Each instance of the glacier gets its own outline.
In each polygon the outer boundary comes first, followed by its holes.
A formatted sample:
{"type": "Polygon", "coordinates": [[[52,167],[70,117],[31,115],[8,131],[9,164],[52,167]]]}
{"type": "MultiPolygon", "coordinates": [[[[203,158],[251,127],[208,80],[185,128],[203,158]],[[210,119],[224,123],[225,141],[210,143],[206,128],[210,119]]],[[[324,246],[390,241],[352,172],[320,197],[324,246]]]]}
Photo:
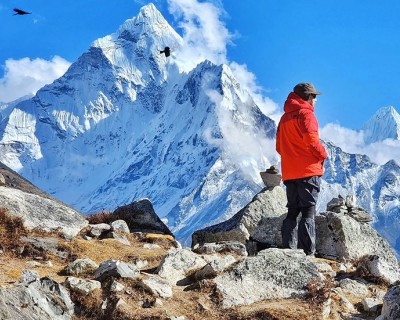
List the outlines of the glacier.
{"type": "MultiPolygon", "coordinates": [[[[227,65],[204,61],[188,72],[180,69],[175,58],[183,44],[182,38],[168,23],[152,3],[141,9],[137,16],[127,20],[115,33],[96,40],[69,68],[63,76],[39,90],[35,96],[2,106],[0,110],[0,160],[40,188],[85,214],[112,210],[144,197],[150,199],[156,211],[183,244],[189,245],[193,231],[229,218],[247,204],[263,187],[259,173],[279,161],[275,148],[276,123],[261,111],[227,65]],[[159,52],[166,46],[173,48],[171,56],[167,58],[159,52]]],[[[326,141],[329,157],[325,164],[325,172],[318,210],[323,211],[328,201],[334,196],[352,193],[357,196],[360,205],[374,215],[376,228],[400,251],[399,229],[400,223],[399,185],[400,168],[394,160],[382,166],[373,163],[364,155],[349,154],[326,141]]],[[[394,138],[395,129],[381,130],[376,119],[363,130],[378,139],[385,137],[394,138]]]]}

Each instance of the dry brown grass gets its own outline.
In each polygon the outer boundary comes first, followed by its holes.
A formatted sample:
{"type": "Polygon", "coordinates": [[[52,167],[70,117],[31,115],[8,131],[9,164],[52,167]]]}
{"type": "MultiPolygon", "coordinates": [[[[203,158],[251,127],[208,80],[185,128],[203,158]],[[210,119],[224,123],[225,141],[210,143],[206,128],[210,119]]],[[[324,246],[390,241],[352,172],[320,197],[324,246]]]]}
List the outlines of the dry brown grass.
{"type": "Polygon", "coordinates": [[[22,218],[9,215],[4,208],[0,208],[0,244],[3,251],[8,254],[18,255],[23,249],[24,245],[21,243],[20,238],[27,235],[28,233],[27,229],[24,227],[22,218]]]}
{"type": "Polygon", "coordinates": [[[89,224],[111,223],[113,221],[112,216],[113,215],[112,212],[104,211],[102,211],[102,212],[90,214],[91,215],[86,216],[86,218],[89,222],[89,224]]]}
{"type": "Polygon", "coordinates": [[[331,294],[331,290],[333,286],[332,281],[329,279],[322,281],[314,279],[307,284],[307,292],[308,290],[307,301],[309,302],[311,309],[315,310],[318,312],[320,312],[324,303],[330,298],[331,294]]]}
{"type": "Polygon", "coordinates": [[[149,268],[157,266],[166,254],[166,249],[161,247],[158,249],[147,249],[143,248],[143,242],[139,242],[133,235],[126,235],[130,241],[131,245],[126,245],[121,243],[114,239],[100,239],[102,240],[95,239],[88,241],[83,239],[77,238],[69,242],[64,243],[65,250],[67,250],[70,254],[70,260],[74,260],[78,258],[88,258],[99,264],[109,259],[120,260],[126,262],[131,262],[138,259],[148,261],[149,265],[149,268]]]}

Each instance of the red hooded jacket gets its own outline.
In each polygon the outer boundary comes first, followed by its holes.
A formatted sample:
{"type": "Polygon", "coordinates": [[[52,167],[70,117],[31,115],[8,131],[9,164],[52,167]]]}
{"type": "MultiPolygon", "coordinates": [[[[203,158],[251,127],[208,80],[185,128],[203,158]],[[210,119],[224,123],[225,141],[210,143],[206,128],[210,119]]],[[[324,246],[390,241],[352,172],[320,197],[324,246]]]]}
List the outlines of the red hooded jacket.
{"type": "Polygon", "coordinates": [[[324,146],[320,143],[318,131],[318,123],[314,113],[314,107],[293,92],[289,94],[284,106],[284,113],[278,125],[276,140],[276,150],[281,155],[282,177],[283,180],[289,180],[323,175],[323,163],[327,156],[324,146]]]}

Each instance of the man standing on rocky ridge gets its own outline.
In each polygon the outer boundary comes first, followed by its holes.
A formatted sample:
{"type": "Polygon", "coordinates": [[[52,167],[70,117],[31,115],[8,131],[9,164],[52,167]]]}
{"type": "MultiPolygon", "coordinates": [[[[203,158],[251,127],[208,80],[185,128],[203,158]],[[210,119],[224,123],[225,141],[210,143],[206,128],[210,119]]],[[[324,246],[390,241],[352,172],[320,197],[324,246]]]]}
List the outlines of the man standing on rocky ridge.
{"type": "Polygon", "coordinates": [[[315,251],[315,239],[316,235],[315,226],[316,203],[320,186],[320,180],[323,173],[323,164],[327,156],[326,150],[319,140],[318,123],[314,113],[314,109],[319,93],[311,83],[298,83],[288,97],[284,105],[284,113],[278,125],[276,140],[276,150],[281,156],[282,179],[286,187],[288,213],[282,224],[282,239],[283,247],[295,249],[297,240],[297,248],[302,249],[308,255],[313,255],[315,251]],[[297,216],[302,213],[296,237],[297,216]]]}

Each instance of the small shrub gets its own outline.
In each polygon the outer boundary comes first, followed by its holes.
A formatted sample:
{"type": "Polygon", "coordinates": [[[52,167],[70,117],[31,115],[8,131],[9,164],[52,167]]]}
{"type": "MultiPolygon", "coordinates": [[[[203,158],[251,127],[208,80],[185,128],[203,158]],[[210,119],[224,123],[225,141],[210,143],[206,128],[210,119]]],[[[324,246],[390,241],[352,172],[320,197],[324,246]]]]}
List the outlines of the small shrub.
{"type": "Polygon", "coordinates": [[[101,211],[103,212],[95,213],[91,214],[87,216],[87,220],[89,221],[89,224],[96,224],[105,223],[109,224],[109,223],[113,222],[113,216],[112,212],[101,211]]]}
{"type": "Polygon", "coordinates": [[[315,309],[320,310],[324,302],[325,302],[330,298],[332,286],[332,282],[330,280],[326,280],[322,281],[316,279],[312,279],[307,285],[308,295],[307,297],[309,302],[312,309],[315,309]]]}
{"type": "Polygon", "coordinates": [[[95,290],[87,295],[83,295],[75,292],[71,292],[71,299],[77,306],[77,315],[81,319],[105,319],[105,310],[102,309],[102,305],[103,301],[102,297],[101,290],[95,290]]]}
{"type": "Polygon", "coordinates": [[[28,231],[23,224],[23,220],[21,217],[11,216],[4,208],[0,208],[0,244],[3,250],[6,252],[18,253],[24,245],[21,243],[20,238],[28,235],[28,231]]]}

